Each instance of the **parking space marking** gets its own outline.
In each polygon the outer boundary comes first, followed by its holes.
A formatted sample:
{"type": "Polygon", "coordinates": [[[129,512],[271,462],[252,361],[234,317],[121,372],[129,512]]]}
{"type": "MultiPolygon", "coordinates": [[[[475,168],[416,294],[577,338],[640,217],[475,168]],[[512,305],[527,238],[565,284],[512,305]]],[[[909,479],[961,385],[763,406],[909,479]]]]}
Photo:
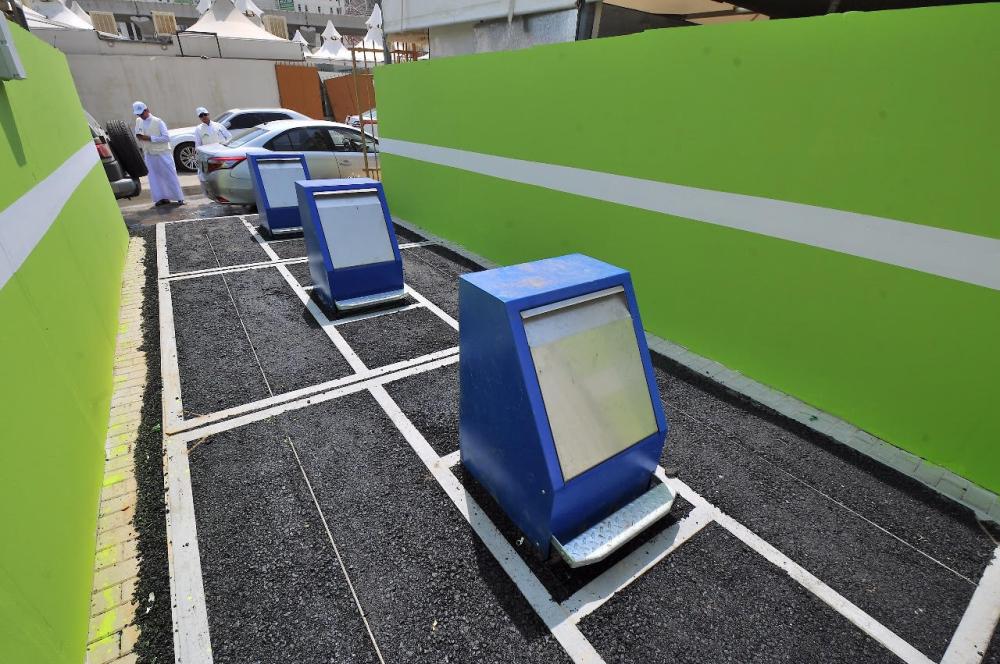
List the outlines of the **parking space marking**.
{"type": "Polygon", "coordinates": [[[573,661],[579,663],[600,663],[604,661],[572,620],[566,610],[552,599],[549,593],[451,471],[440,464],[440,458],[383,387],[374,385],[369,390],[406,440],[499,564],[504,570],[573,661]]]}
{"type": "Polygon", "coordinates": [[[156,241],[157,269],[159,279],[163,279],[169,276],[169,265],[166,247],[166,238],[165,227],[163,223],[158,223],[156,227],[155,235],[156,241]]]}
{"type": "Polygon", "coordinates": [[[931,659],[803,568],[762,538],[709,502],[679,479],[666,477],[662,467],[658,467],[656,473],[658,477],[694,506],[711,509],[714,520],[731,534],[776,566],[780,568],[804,588],[908,664],[931,664],[931,659]]]}
{"type": "Polygon", "coordinates": [[[187,448],[185,442],[165,436],[164,479],[166,491],[166,512],[167,548],[176,662],[194,662],[212,664],[211,643],[201,566],[187,448]]]}
{"type": "Polygon", "coordinates": [[[993,558],[987,566],[942,659],[940,664],[977,664],[982,661],[992,636],[1000,621],[1000,545],[994,551],[993,558]]]}
{"type": "Polygon", "coordinates": [[[262,248],[272,261],[276,262],[281,260],[268,243],[259,233],[255,227],[249,222],[247,220],[245,216],[240,216],[239,219],[245,227],[251,234],[254,239],[262,248]]]}
{"type": "Polygon", "coordinates": [[[418,364],[393,372],[375,376],[328,391],[251,412],[232,418],[212,423],[208,425],[171,434],[169,438],[188,442],[255,422],[261,421],[291,411],[326,402],[376,386],[380,386],[404,378],[454,364],[458,362],[458,354],[453,354],[431,361],[418,364]]]}
{"type": "Polygon", "coordinates": [[[440,463],[448,468],[452,468],[460,463],[460,450],[456,450],[440,458],[440,463]]]}
{"type": "Polygon", "coordinates": [[[405,283],[404,288],[407,293],[416,300],[425,306],[455,330],[458,330],[458,322],[448,314],[442,310],[421,294],[405,283]]]}
{"type": "Polygon", "coordinates": [[[192,429],[200,428],[222,420],[292,401],[315,394],[331,390],[357,382],[362,382],[388,374],[393,374],[393,380],[412,375],[417,372],[404,371],[423,364],[458,354],[458,346],[436,352],[357,373],[298,389],[212,413],[184,420],[178,426],[164,430],[171,435],[192,429]]]}
{"type": "Polygon", "coordinates": [[[158,281],[158,290],[162,390],[161,395],[163,427],[165,433],[180,426],[183,421],[183,407],[181,399],[181,391],[177,348],[170,285],[167,281],[158,281]]]}
{"type": "Polygon", "coordinates": [[[297,264],[307,262],[307,258],[302,257],[298,258],[282,259],[278,261],[264,261],[246,264],[211,268],[190,271],[172,274],[168,276],[159,278],[169,281],[177,281],[217,275],[227,273],[253,270],[273,267],[277,264],[297,264]]]}
{"type": "Polygon", "coordinates": [[[595,611],[617,593],[629,585],[713,521],[713,511],[705,505],[696,507],[684,518],[671,526],[631,553],[593,580],[562,603],[563,608],[568,612],[572,621],[576,623],[595,611]]]}

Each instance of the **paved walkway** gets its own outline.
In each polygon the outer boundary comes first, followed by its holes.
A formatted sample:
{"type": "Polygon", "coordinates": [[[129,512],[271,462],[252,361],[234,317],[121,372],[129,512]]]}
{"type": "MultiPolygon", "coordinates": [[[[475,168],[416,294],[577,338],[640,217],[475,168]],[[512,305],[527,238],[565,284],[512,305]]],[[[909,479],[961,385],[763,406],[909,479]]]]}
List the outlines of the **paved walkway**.
{"type": "Polygon", "coordinates": [[[145,241],[134,237],[129,244],[121,295],[120,314],[114,370],[114,385],[106,447],[106,460],[99,515],[96,558],[86,664],[130,664],[137,661],[132,651],[138,636],[138,628],[132,624],[135,611],[133,596],[138,569],[136,533],[132,521],[137,495],[136,479],[133,470],[133,446],[139,425],[143,393],[147,379],[145,353],[141,351],[141,316],[143,297],[145,241]]]}

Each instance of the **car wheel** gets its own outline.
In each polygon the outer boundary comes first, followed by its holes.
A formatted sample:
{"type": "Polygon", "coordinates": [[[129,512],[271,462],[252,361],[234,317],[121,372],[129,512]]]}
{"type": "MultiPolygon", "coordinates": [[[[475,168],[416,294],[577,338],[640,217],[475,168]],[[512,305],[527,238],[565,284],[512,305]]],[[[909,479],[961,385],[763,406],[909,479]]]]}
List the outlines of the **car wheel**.
{"type": "Polygon", "coordinates": [[[193,172],[197,171],[197,153],[194,143],[182,143],[177,146],[174,151],[174,159],[178,171],[193,172]]]}
{"type": "Polygon", "coordinates": [[[105,128],[113,154],[129,176],[136,179],[147,175],[148,171],[131,129],[124,121],[115,120],[108,123],[105,128]]]}

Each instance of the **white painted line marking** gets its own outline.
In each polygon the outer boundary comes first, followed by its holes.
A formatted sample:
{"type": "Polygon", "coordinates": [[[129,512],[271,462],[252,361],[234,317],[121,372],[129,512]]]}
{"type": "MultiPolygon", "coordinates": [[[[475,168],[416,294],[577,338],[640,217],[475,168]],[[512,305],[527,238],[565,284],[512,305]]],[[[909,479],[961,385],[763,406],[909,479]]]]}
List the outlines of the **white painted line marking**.
{"type": "Polygon", "coordinates": [[[285,437],[292,451],[303,478],[308,489],[314,505],[318,512],[325,531],[334,551],[336,557],[363,623],[380,662],[385,662],[377,641],[368,621],[366,613],[356,592],[355,588],[328,524],[314,491],[311,483],[293,442],[290,438],[285,437]]]}
{"type": "Polygon", "coordinates": [[[452,472],[441,465],[439,457],[382,386],[370,387],[372,394],[467,521],[573,661],[580,663],[599,663],[604,661],[573,622],[565,609],[552,600],[551,596],[471,496],[467,492],[452,472]]]}
{"type": "Polygon", "coordinates": [[[281,260],[279,256],[274,251],[270,246],[252,225],[248,222],[244,216],[240,216],[239,219],[246,228],[251,234],[256,242],[260,245],[272,261],[277,262],[281,260]]]}
{"type": "Polygon", "coordinates": [[[425,241],[418,241],[400,244],[397,246],[401,250],[433,245],[437,243],[431,240],[425,241]]]}
{"type": "Polygon", "coordinates": [[[382,137],[379,148],[384,152],[511,181],[748,232],[876,261],[985,287],[1000,291],[1000,239],[852,212],[754,196],[698,188],[565,166],[541,163],[382,137]]]}
{"type": "Polygon", "coordinates": [[[325,315],[319,306],[301,286],[285,265],[276,265],[278,270],[306,308],[325,332],[337,349],[346,359],[354,371],[360,373],[369,369],[357,355],[338,331],[334,322],[325,315]]]}
{"type": "Polygon", "coordinates": [[[713,520],[712,510],[704,505],[694,508],[688,515],[662,532],[618,562],[562,603],[563,608],[569,613],[572,621],[577,623],[602,605],[679,547],[713,520]]]}
{"type": "Polygon", "coordinates": [[[170,435],[208,425],[212,423],[250,412],[261,410],[283,403],[297,400],[310,395],[331,390],[357,382],[362,382],[391,373],[390,380],[397,380],[422,371],[414,368],[419,365],[458,354],[458,346],[399,362],[306,387],[208,414],[183,420],[179,425],[166,431],[170,435]]]}
{"type": "Polygon", "coordinates": [[[799,584],[904,661],[913,664],[930,664],[932,660],[810,573],[746,527],[710,503],[679,479],[666,477],[662,467],[657,467],[656,475],[695,507],[706,507],[711,509],[715,521],[750,548],[784,571],[799,584]]]}
{"type": "Polygon", "coordinates": [[[164,479],[166,491],[166,521],[171,599],[176,664],[200,663],[212,664],[211,644],[203,584],[187,449],[185,441],[165,437],[164,479]]]}
{"type": "Polygon", "coordinates": [[[440,462],[443,466],[447,468],[451,468],[459,464],[461,460],[460,450],[456,450],[440,458],[440,462]]]}
{"type": "Polygon", "coordinates": [[[994,631],[1000,621],[1000,546],[994,552],[993,558],[986,568],[942,659],[940,664],[977,664],[982,661],[994,631]]]}
{"type": "MultiPolygon", "coordinates": [[[[0,253],[7,259],[0,262],[0,289],[13,276],[43,238],[84,179],[95,169],[99,162],[98,154],[92,142],[88,140],[84,145],[71,155],[54,170],[0,212],[0,253]]],[[[5,178],[4,186],[8,188],[12,184],[5,178]]]]}
{"type": "Polygon", "coordinates": [[[161,398],[164,433],[176,429],[183,421],[183,409],[175,332],[170,285],[167,281],[159,281],[158,286],[162,391],[161,398]]]}
{"type": "Polygon", "coordinates": [[[458,330],[458,322],[448,314],[442,310],[425,297],[408,285],[404,284],[404,288],[407,293],[417,301],[425,306],[455,330],[458,330]]]}
{"type": "Polygon", "coordinates": [[[433,361],[415,365],[395,372],[375,376],[366,380],[339,387],[333,390],[260,410],[198,428],[179,432],[170,437],[187,442],[255,422],[271,418],[286,412],[303,408],[332,400],[367,389],[373,386],[380,386],[410,376],[426,372],[457,363],[460,356],[453,354],[433,361]]]}
{"type": "MultiPolygon", "coordinates": [[[[204,216],[174,220],[166,220],[157,223],[168,224],[176,224],[203,221],[212,221],[220,219],[237,218],[242,220],[242,216],[235,211],[231,214],[226,214],[212,217],[208,216],[204,216]]],[[[147,208],[151,209],[153,206],[151,205],[147,208]]]]}
{"type": "Polygon", "coordinates": [[[244,264],[203,269],[171,274],[168,276],[159,278],[170,281],[174,281],[191,279],[233,272],[247,271],[272,267],[279,263],[287,265],[298,264],[307,262],[307,258],[291,258],[278,261],[266,261],[244,264]]]}
{"type": "Polygon", "coordinates": [[[161,223],[156,225],[156,229],[155,233],[156,237],[157,267],[158,279],[165,279],[169,274],[169,265],[166,244],[165,226],[161,223]]]}

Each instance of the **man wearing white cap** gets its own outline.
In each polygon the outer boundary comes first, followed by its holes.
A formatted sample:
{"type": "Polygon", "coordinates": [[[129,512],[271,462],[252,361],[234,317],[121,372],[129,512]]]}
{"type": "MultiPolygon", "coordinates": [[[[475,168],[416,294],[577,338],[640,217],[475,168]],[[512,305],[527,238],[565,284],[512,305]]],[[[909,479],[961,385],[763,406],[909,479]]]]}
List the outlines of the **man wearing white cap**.
{"type": "Polygon", "coordinates": [[[208,111],[205,107],[197,107],[196,113],[200,121],[195,130],[195,135],[194,142],[196,147],[220,143],[224,143],[232,139],[232,134],[220,123],[213,121],[208,111]]]}
{"type": "Polygon", "coordinates": [[[145,103],[136,100],[133,105],[133,113],[137,116],[135,130],[136,137],[142,149],[147,167],[151,194],[156,206],[168,205],[172,199],[179,204],[184,205],[184,196],[176,172],[169,141],[168,128],[161,119],[151,114],[145,103]]]}

